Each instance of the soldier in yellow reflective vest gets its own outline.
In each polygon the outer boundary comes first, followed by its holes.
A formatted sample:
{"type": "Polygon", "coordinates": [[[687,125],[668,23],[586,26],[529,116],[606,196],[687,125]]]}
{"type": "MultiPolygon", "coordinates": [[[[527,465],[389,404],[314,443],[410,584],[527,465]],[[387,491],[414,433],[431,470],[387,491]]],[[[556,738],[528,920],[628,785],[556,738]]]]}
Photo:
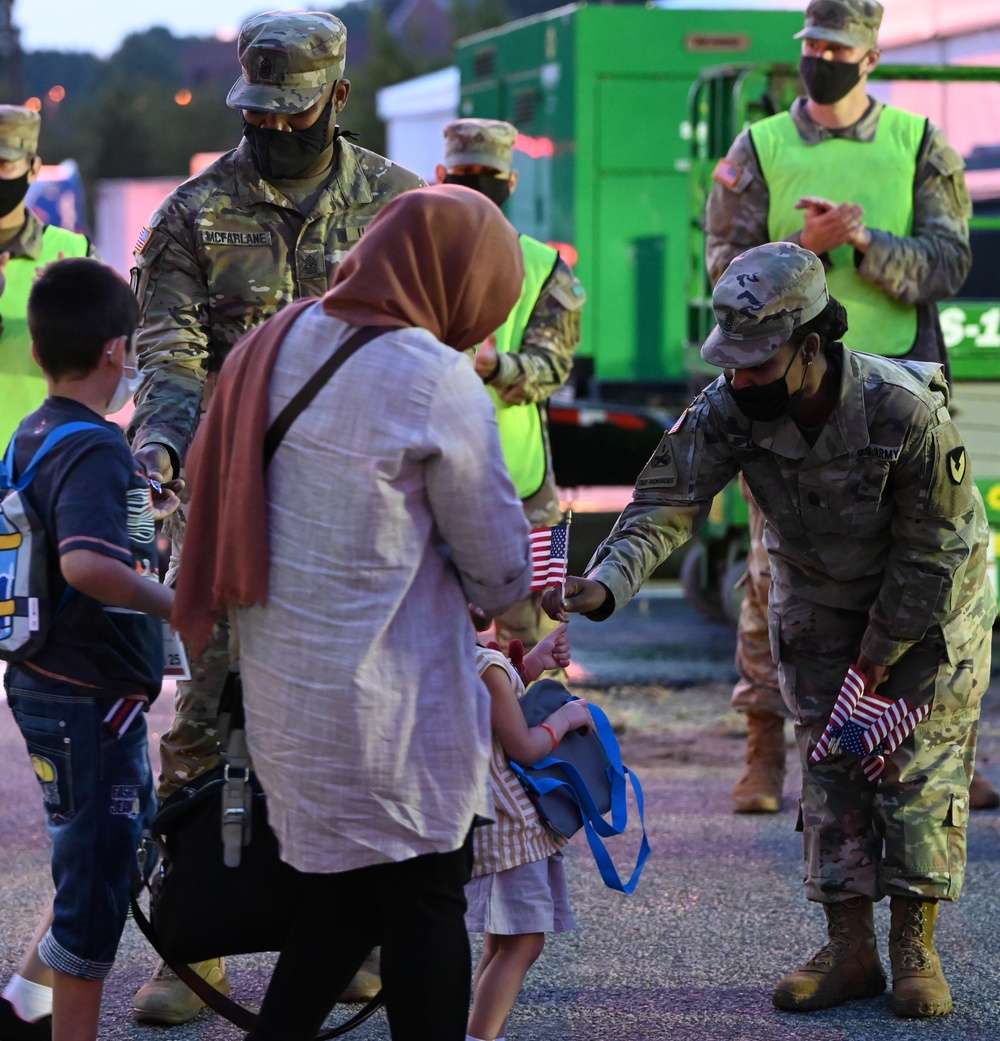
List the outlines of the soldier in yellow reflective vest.
{"type": "MultiPolygon", "coordinates": [[[[521,233],[525,275],[521,297],[504,324],[476,352],[475,366],[495,402],[498,426],[506,464],[532,528],[558,523],[561,514],[548,437],[547,401],[567,381],[572,368],[573,355],[580,342],[581,312],[587,296],[571,268],[552,247],[521,233]]],[[[477,190],[502,207],[516,187],[519,174],[513,168],[513,153],[518,131],[512,124],[498,120],[460,119],[445,126],[445,164],[436,167],[437,183],[459,184],[477,190]]],[[[537,593],[496,620],[497,638],[505,650],[510,639],[520,639],[528,650],[555,625],[541,610],[537,593]]]]}
{"type": "Polygon", "coordinates": [[[39,175],[41,163],[38,153],[40,118],[36,112],[20,106],[0,105],[0,402],[0,452],[4,449],[21,419],[40,405],[46,396],[46,382],[41,370],[33,360],[26,320],[27,297],[37,269],[58,258],[95,255],[87,236],[43,223],[26,207],[25,198],[29,186],[39,175]]]}

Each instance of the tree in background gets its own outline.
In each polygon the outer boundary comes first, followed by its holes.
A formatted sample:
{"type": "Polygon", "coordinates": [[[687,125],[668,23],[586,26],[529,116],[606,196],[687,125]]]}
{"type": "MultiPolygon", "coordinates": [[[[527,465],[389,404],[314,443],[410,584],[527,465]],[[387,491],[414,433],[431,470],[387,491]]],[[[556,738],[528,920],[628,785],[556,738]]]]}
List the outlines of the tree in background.
{"type": "MultiPolygon", "coordinates": [[[[69,157],[78,162],[90,197],[98,180],[112,178],[188,176],[191,156],[199,152],[223,152],[238,145],[241,133],[240,116],[225,105],[225,98],[239,72],[234,43],[203,38],[177,37],[163,27],[128,36],[108,60],[76,52],[39,51],[22,54],[22,96],[15,97],[0,81],[0,102],[22,104],[29,98],[39,99],[43,119],[40,148],[44,162],[57,163],[69,157]]],[[[421,39],[419,13],[405,22],[407,0],[356,0],[333,11],[348,28],[348,71],[353,90],[342,120],[344,128],[356,132],[362,146],[384,154],[385,128],[376,115],[375,94],[383,87],[438,69],[452,61],[453,41],[524,15],[559,5],[540,0],[496,0],[438,0],[451,27],[447,48],[438,39],[421,39]]]]}

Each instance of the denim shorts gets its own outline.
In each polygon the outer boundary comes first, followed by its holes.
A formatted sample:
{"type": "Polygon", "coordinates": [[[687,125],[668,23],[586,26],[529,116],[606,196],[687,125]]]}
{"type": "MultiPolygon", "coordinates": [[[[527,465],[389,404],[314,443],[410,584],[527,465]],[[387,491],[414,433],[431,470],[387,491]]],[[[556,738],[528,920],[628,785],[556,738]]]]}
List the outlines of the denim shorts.
{"type": "Polygon", "coordinates": [[[108,706],[97,700],[76,696],[54,683],[46,691],[43,680],[27,679],[20,668],[13,682],[5,675],[9,702],[41,788],[51,845],[51,870],[55,887],[54,922],[38,948],[42,961],[51,968],[84,979],[103,979],[112,967],[128,911],[130,890],[136,874],[136,853],[144,827],[150,823],[156,807],[147,744],[145,715],[141,712],[119,739],[102,722],[108,706]]]}

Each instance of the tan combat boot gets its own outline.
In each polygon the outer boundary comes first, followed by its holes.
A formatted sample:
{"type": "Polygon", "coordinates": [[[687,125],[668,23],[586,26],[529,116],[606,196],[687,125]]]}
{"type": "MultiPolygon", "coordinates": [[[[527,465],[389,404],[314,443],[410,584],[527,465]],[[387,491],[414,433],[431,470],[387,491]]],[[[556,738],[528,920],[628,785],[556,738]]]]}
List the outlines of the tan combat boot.
{"type": "Polygon", "coordinates": [[[788,1011],[811,1011],[841,1004],[854,999],[876,997],[885,991],[886,978],[876,947],[872,901],[860,896],[854,896],[843,902],[824,905],[828,926],[829,942],[804,965],[778,982],[773,995],[775,1008],[788,1011]]]}
{"type": "Polygon", "coordinates": [[[953,1006],[950,989],[944,975],[933,941],[938,906],[937,902],[892,896],[890,903],[891,915],[889,941],[889,949],[893,980],[893,1010],[899,1017],[916,1018],[932,1018],[950,1014],[953,1006]]]}
{"type": "MultiPolygon", "coordinates": [[[[194,1018],[206,1004],[180,980],[173,971],[161,961],[152,977],[136,994],[133,1000],[134,1017],[139,1023],[170,1025],[183,1024],[194,1018]]],[[[225,965],[222,957],[192,964],[190,968],[224,995],[230,994],[230,984],[225,972],[225,965]]]]}
{"type": "Polygon", "coordinates": [[[769,712],[752,710],[747,712],[748,732],[746,766],[732,791],[733,807],[735,813],[776,813],[781,811],[786,755],[783,717],[769,712]]]}
{"type": "Polygon", "coordinates": [[[973,775],[969,790],[969,805],[971,810],[985,810],[1000,808],[1000,791],[983,775],[976,770],[973,775]]]}

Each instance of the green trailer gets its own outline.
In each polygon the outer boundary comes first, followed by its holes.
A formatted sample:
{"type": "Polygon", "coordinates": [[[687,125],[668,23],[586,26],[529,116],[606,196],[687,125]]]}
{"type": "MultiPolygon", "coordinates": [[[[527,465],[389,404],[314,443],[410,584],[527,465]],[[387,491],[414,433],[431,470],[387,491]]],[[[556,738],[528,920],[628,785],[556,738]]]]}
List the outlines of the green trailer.
{"type": "MultiPolygon", "coordinates": [[[[737,1],[730,10],[623,5],[572,5],[466,38],[457,45],[461,115],[508,119],[520,129],[515,161],[521,179],[506,211],[519,230],[557,246],[575,267],[588,293],[583,338],[570,386],[550,404],[551,428],[557,478],[564,487],[631,484],[663,433],[706,379],[716,376],[701,364],[697,350],[713,322],[704,259],[703,209],[715,164],[745,125],[787,107],[802,89],[797,73],[802,10],[741,10],[737,1]]],[[[992,274],[985,294],[942,304],[942,318],[952,362],[956,408],[993,524],[1000,527],[1000,291],[992,274]]],[[[719,497],[701,537],[683,559],[681,575],[690,599],[708,614],[731,616],[737,608],[746,536],[746,509],[734,485],[719,497]]],[[[882,67],[876,73],[882,79],[1000,81],[1000,68],[882,67]]],[[[1000,221],[996,216],[980,218],[974,236],[994,255],[1000,221]]]]}

